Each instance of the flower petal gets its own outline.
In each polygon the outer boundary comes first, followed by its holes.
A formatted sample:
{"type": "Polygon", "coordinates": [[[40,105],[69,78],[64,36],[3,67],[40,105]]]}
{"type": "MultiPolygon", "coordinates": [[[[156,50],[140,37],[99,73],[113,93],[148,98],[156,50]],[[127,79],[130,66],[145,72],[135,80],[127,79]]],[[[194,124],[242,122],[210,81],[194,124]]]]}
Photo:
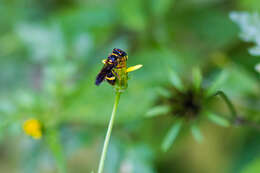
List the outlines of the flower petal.
{"type": "Polygon", "coordinates": [[[139,64],[139,65],[132,66],[128,68],[127,67],[127,72],[131,72],[139,69],[144,65],[139,64]]]}
{"type": "Polygon", "coordinates": [[[42,129],[40,121],[36,119],[30,119],[26,121],[23,126],[24,131],[27,135],[31,136],[35,139],[40,139],[42,135],[42,129]]]}

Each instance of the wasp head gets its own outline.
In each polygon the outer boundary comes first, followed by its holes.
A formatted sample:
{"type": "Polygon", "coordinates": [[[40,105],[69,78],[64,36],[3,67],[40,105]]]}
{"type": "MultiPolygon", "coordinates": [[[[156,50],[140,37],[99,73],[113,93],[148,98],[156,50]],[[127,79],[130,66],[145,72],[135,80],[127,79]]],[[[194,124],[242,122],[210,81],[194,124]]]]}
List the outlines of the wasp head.
{"type": "Polygon", "coordinates": [[[116,48],[113,49],[113,54],[115,54],[119,56],[120,57],[128,56],[126,55],[128,54],[124,51],[120,49],[116,48]]]}

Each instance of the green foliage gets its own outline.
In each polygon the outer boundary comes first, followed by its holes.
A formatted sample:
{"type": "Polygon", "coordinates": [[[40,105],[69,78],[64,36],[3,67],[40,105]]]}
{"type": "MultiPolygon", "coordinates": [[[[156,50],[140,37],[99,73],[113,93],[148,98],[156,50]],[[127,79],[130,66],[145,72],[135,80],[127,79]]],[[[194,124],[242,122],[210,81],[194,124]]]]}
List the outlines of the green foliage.
{"type": "MultiPolygon", "coordinates": [[[[238,24],[241,30],[240,36],[242,40],[246,41],[247,42],[254,42],[255,44],[255,46],[249,49],[249,53],[254,56],[260,56],[260,31],[259,33],[260,27],[260,18],[259,13],[256,12],[251,14],[246,12],[231,12],[230,15],[231,20],[238,24]]],[[[255,70],[259,72],[259,63],[255,66],[255,70]]]]}
{"type": "Polygon", "coordinates": [[[195,140],[200,143],[203,141],[203,136],[200,130],[196,124],[195,124],[191,126],[191,132],[195,140]]]}
{"type": "Polygon", "coordinates": [[[260,166],[259,162],[260,164],[260,159],[256,159],[253,161],[244,168],[241,172],[242,173],[255,173],[260,171],[260,166]]]}
{"type": "Polygon", "coordinates": [[[49,145],[52,152],[55,158],[57,164],[58,170],[59,173],[66,173],[66,160],[63,153],[64,153],[63,149],[62,148],[62,143],[60,142],[60,138],[57,131],[54,129],[48,129],[48,131],[46,133],[46,141],[49,145]]]}
{"type": "Polygon", "coordinates": [[[241,32],[240,37],[245,41],[249,42],[253,42],[257,45],[252,48],[249,49],[250,54],[254,55],[255,56],[259,56],[260,54],[260,31],[259,33],[260,27],[260,17],[258,13],[252,13],[252,14],[245,12],[233,12],[231,13],[230,14],[230,18],[240,26],[241,32]]]}
{"type": "Polygon", "coordinates": [[[220,90],[222,87],[224,83],[227,79],[228,77],[228,73],[226,71],[222,71],[214,80],[209,87],[207,93],[208,96],[212,95],[218,91],[216,90],[220,90]]]}
{"type": "Polygon", "coordinates": [[[167,106],[161,105],[163,106],[158,106],[154,107],[149,110],[148,111],[146,114],[147,117],[151,117],[161,115],[167,114],[170,110],[171,109],[167,106]]]}
{"type": "Polygon", "coordinates": [[[222,117],[211,112],[208,112],[207,115],[209,120],[216,124],[224,127],[228,127],[230,124],[228,120],[222,117]]]}
{"type": "Polygon", "coordinates": [[[169,74],[170,80],[173,86],[177,88],[178,90],[183,91],[185,89],[180,78],[179,77],[177,73],[172,70],[169,70],[169,74]]]}
{"type": "Polygon", "coordinates": [[[202,81],[202,76],[201,72],[199,68],[194,68],[193,70],[192,68],[192,73],[194,86],[196,91],[198,92],[201,87],[202,81]]]}
{"type": "MultiPolygon", "coordinates": [[[[259,12],[260,2],[256,0],[224,0],[220,2],[207,0],[191,1],[162,0],[142,1],[135,0],[131,1],[86,1],[60,0],[44,1],[22,0],[1,0],[0,5],[0,117],[0,167],[2,172],[54,172],[58,168],[62,173],[66,167],[68,172],[96,172],[106,127],[114,100],[114,91],[105,83],[97,88],[94,84],[95,78],[102,65],[101,61],[106,58],[114,47],[125,49],[129,56],[128,65],[143,64],[143,69],[129,75],[128,89],[121,97],[106,166],[106,170],[112,173],[121,171],[142,173],[169,172],[258,172],[258,155],[259,147],[248,147],[248,141],[253,140],[256,146],[260,146],[256,130],[260,121],[259,98],[260,94],[259,75],[255,70],[259,71],[259,12]],[[172,84],[181,92],[188,93],[188,89],[197,94],[193,105],[200,105],[199,117],[173,118],[171,113],[179,109],[180,101],[186,100],[187,94],[175,97],[176,90],[172,88],[172,84]],[[43,139],[36,141],[25,135],[22,128],[24,122],[31,118],[39,119],[44,125],[43,139]],[[229,109],[221,97],[215,97],[209,100],[204,99],[213,95],[219,90],[223,91],[235,107],[237,114],[234,121],[230,121],[229,109]],[[247,167],[236,161],[240,158],[246,158],[251,156],[255,158],[246,160],[247,167]],[[172,146],[173,149],[163,153],[160,147],[163,142],[164,151],[172,146]],[[244,12],[234,12],[241,8],[244,12]],[[198,95],[202,91],[208,95],[198,95]],[[248,157],[249,149],[253,153],[248,157]],[[184,121],[182,126],[178,120],[184,121]],[[168,106],[173,103],[176,107],[168,106]],[[203,102],[196,102],[202,98],[203,102]],[[211,122],[221,126],[214,126],[211,122]],[[233,128],[235,123],[239,127],[233,128]],[[193,143],[194,139],[200,143],[193,143]]],[[[188,109],[181,109],[189,115],[188,109]]]]}
{"type": "Polygon", "coordinates": [[[164,140],[163,141],[162,146],[161,146],[163,151],[165,151],[165,152],[171,147],[178,135],[182,126],[182,123],[184,122],[180,121],[175,123],[174,123],[167,134],[164,140]]]}

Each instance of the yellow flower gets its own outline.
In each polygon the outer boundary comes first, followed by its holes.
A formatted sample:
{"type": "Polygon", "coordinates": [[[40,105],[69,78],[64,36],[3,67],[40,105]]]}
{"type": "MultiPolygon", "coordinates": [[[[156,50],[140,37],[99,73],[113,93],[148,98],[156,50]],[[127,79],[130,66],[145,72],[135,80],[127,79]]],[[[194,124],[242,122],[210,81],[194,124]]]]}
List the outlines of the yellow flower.
{"type": "Polygon", "coordinates": [[[42,136],[42,126],[39,120],[35,119],[30,119],[26,121],[25,122],[23,125],[23,129],[25,133],[29,136],[30,136],[35,139],[40,139],[42,136]]]}
{"type": "Polygon", "coordinates": [[[144,65],[139,64],[139,65],[132,66],[126,69],[128,70],[126,72],[128,73],[139,69],[144,65]]]}

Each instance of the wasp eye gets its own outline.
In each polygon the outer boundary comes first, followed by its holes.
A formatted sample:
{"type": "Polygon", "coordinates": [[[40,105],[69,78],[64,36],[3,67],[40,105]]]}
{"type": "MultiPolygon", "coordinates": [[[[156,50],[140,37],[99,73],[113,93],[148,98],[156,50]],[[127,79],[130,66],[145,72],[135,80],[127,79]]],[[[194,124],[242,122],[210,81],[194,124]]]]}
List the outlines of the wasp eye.
{"type": "Polygon", "coordinates": [[[114,48],[113,51],[113,53],[121,55],[121,53],[120,49],[114,48]]]}
{"type": "Polygon", "coordinates": [[[127,56],[127,53],[123,51],[122,54],[122,56],[127,56]]]}

